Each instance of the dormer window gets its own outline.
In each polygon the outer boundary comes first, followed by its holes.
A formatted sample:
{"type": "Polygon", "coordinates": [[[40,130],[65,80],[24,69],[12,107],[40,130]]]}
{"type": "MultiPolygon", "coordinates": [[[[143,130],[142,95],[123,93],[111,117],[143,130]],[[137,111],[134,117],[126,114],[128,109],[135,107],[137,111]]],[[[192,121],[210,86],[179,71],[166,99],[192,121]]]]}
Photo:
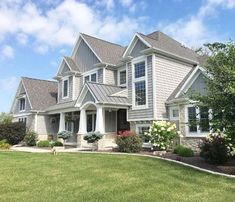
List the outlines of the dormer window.
{"type": "Polygon", "coordinates": [[[20,100],[19,98],[19,111],[25,111],[25,106],[26,106],[25,102],[25,98],[21,98],[20,100]]]}
{"type": "Polygon", "coordinates": [[[63,85],[62,84],[62,89],[63,91],[62,90],[63,98],[68,98],[69,92],[69,79],[63,79],[62,83],[63,85]]]}
{"type": "Polygon", "coordinates": [[[97,82],[97,72],[94,73],[90,74],[92,73],[88,74],[86,73],[84,76],[84,83],[88,81],[95,82],[97,82]]]}

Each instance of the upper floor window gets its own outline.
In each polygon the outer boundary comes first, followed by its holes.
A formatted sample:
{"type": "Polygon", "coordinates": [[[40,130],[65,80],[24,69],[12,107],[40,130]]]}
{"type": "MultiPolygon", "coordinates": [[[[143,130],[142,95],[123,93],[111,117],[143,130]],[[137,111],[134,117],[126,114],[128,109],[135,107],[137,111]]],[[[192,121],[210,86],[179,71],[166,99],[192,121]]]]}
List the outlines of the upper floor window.
{"type": "Polygon", "coordinates": [[[84,82],[88,81],[97,82],[97,73],[94,73],[84,76],[84,82]]]}
{"type": "Polygon", "coordinates": [[[201,107],[199,108],[192,106],[191,106],[187,108],[188,116],[188,124],[189,132],[195,133],[208,132],[209,132],[210,128],[209,121],[209,109],[205,107],[201,107]]]}
{"type": "Polygon", "coordinates": [[[63,82],[63,88],[62,86],[63,92],[63,98],[67,98],[69,94],[69,80],[68,79],[64,79],[63,82]]]}
{"type": "Polygon", "coordinates": [[[133,81],[133,108],[143,108],[147,107],[147,90],[146,65],[146,60],[140,60],[142,61],[135,62],[133,65],[133,77],[132,75],[133,81]]]}
{"type": "Polygon", "coordinates": [[[119,85],[123,86],[126,85],[126,70],[123,70],[119,72],[119,85]]]}
{"type": "Polygon", "coordinates": [[[25,111],[26,105],[25,98],[21,98],[20,100],[19,98],[19,111],[25,111]]]}

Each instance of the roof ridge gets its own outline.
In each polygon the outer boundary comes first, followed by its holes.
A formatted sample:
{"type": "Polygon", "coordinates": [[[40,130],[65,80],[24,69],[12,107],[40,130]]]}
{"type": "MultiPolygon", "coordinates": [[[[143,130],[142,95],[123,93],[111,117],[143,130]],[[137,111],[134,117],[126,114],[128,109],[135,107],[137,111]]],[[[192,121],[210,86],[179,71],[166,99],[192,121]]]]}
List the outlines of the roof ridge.
{"type": "Polygon", "coordinates": [[[20,78],[24,79],[28,79],[32,80],[43,81],[56,83],[58,81],[55,81],[43,79],[34,78],[28,77],[27,77],[24,76],[20,78]]]}
{"type": "Polygon", "coordinates": [[[106,42],[107,43],[111,43],[109,44],[120,46],[121,48],[125,48],[126,47],[119,44],[105,40],[100,38],[89,35],[84,33],[79,33],[82,35],[83,35],[94,38],[95,39],[106,42]]]}
{"type": "Polygon", "coordinates": [[[90,81],[86,81],[87,83],[94,84],[102,85],[106,86],[110,86],[122,89],[123,90],[127,89],[126,88],[115,85],[109,84],[99,83],[90,81]]]}

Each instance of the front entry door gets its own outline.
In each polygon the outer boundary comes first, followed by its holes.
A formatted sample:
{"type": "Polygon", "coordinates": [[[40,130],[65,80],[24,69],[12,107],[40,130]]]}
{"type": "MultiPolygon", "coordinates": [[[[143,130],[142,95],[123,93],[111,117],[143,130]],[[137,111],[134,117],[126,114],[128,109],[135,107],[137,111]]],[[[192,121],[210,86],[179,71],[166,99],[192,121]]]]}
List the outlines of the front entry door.
{"type": "Polygon", "coordinates": [[[90,113],[92,114],[87,114],[87,132],[90,132],[95,131],[96,123],[96,114],[94,113],[90,113]]]}

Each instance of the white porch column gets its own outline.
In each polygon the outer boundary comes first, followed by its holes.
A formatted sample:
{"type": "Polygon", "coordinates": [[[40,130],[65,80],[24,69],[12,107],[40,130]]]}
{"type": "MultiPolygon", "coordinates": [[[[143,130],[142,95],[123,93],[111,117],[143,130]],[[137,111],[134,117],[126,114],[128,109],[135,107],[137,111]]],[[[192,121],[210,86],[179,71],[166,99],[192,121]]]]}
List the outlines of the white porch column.
{"type": "Polygon", "coordinates": [[[65,113],[61,112],[60,115],[59,129],[59,133],[60,132],[65,130],[65,113]]]}
{"type": "Polygon", "coordinates": [[[101,106],[97,106],[97,110],[96,121],[96,130],[94,130],[103,134],[105,133],[105,119],[104,108],[101,106]]]}
{"type": "Polygon", "coordinates": [[[79,130],[78,134],[86,134],[87,132],[87,124],[86,111],[85,109],[81,109],[80,114],[79,126],[79,130]]]}

